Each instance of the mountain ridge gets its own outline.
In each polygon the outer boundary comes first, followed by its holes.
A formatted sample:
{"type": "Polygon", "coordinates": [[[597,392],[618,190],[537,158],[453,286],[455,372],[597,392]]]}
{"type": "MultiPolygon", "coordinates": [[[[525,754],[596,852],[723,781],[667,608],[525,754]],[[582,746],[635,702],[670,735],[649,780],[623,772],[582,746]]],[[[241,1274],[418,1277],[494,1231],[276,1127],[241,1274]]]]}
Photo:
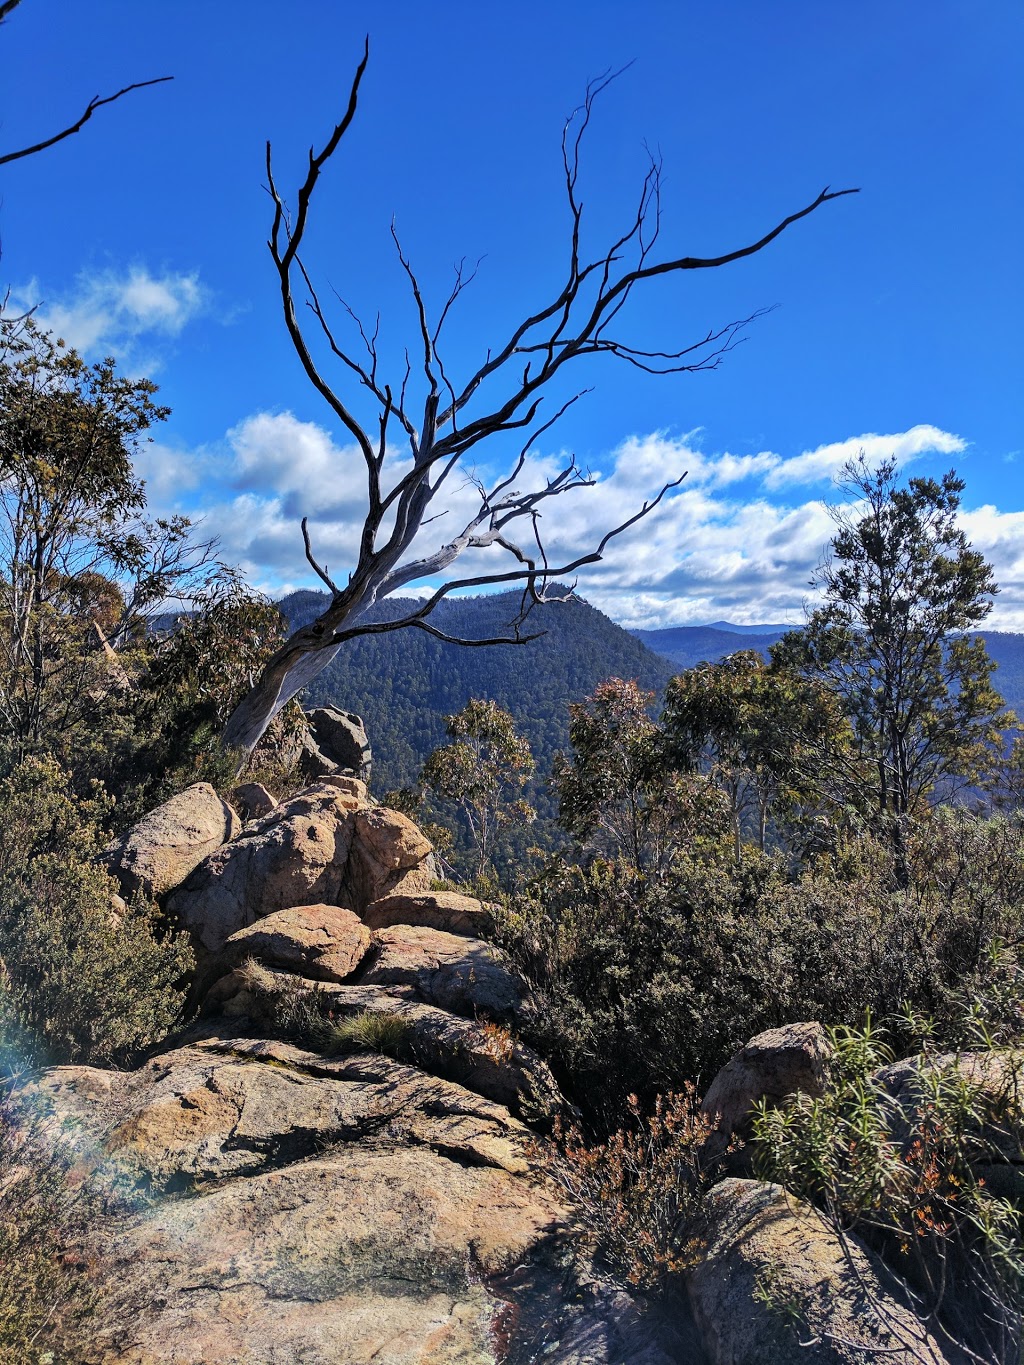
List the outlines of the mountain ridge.
{"type": "MultiPolygon", "coordinates": [[[[530,795],[537,804],[551,803],[542,790],[555,752],[568,744],[568,705],[589,695],[598,683],[613,675],[635,680],[656,696],[656,707],[669,677],[682,670],[747,648],[764,652],[791,627],[776,625],[735,626],[731,623],[628,631],[582,598],[535,608],[528,629],[544,632],[539,639],[520,645],[470,647],[447,643],[413,628],[354,638],[304,693],[303,704],[307,707],[334,704],[363,716],[374,752],[374,786],[378,793],[414,784],[426,755],[447,739],[444,717],[460,710],[472,696],[493,700],[512,714],[532,747],[538,767],[530,795]]],[[[438,628],[454,636],[486,638],[504,633],[519,610],[520,592],[446,599],[430,617],[438,628]]],[[[994,682],[1012,709],[1024,712],[1024,633],[981,631],[997,665],[994,682]]],[[[277,603],[292,628],[308,624],[328,605],[327,593],[299,589],[277,603]]],[[[378,604],[369,620],[394,620],[406,613],[415,599],[389,598],[378,604]]]]}

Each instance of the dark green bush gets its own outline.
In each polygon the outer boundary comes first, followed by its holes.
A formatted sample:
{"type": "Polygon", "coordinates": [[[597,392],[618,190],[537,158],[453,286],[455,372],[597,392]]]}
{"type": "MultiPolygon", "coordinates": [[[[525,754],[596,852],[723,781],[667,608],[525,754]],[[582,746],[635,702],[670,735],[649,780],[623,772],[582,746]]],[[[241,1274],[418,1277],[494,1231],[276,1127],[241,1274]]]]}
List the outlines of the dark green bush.
{"type": "Polygon", "coordinates": [[[548,1056],[567,1091],[589,1116],[616,1127],[630,1092],[645,1100],[694,1080],[705,1087],[732,1052],[761,1030],[798,1020],[816,1019],[828,1025],[858,1025],[867,1013],[890,1024],[894,1045],[908,1051],[917,1043],[901,1016],[908,1011],[930,1015],[936,1029],[952,1039],[964,1015],[964,997],[985,997],[989,1027],[1013,1030],[1020,997],[989,988],[1020,969],[1024,929],[1024,825],[1019,821],[987,820],[959,811],[937,811],[918,824],[908,841],[910,884],[903,888],[891,847],[864,835],[794,877],[782,860],[751,854],[740,868],[723,861],[679,862],[663,881],[645,880],[627,865],[596,861],[586,868],[556,863],[504,916],[503,937],[540,1000],[531,1040],[548,1056]]]}
{"type": "Polygon", "coordinates": [[[50,1061],[80,1061],[100,1064],[121,1063],[168,1032],[180,1016],[183,994],[175,987],[193,963],[186,936],[168,930],[155,907],[140,902],[119,913],[112,899],[117,886],[93,860],[104,839],[98,822],[105,802],[83,800],[71,793],[68,776],[51,760],[27,759],[0,782],[0,1019],[5,1025],[3,1065],[9,1070],[50,1061]]]}

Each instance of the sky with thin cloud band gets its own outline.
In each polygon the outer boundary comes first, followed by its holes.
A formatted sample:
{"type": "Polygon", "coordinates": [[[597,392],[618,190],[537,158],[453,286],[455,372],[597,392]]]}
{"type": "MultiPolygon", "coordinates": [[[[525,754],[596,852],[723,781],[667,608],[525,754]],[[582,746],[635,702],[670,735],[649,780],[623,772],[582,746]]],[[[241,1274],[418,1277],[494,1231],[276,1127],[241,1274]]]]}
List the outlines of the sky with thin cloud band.
{"type": "MultiPolygon", "coordinates": [[[[331,128],[367,28],[372,58],[358,115],[316,203],[309,266],[328,300],[335,289],[371,323],[380,309],[383,362],[399,371],[412,320],[387,229],[394,214],[436,310],[462,252],[484,260],[453,324],[447,360],[463,378],[521,315],[560,286],[566,239],[557,150],[562,123],[589,79],[625,54],[637,60],[598,105],[585,160],[587,246],[610,241],[630,207],[647,140],[666,165],[662,230],[667,252],[724,250],[755,237],[828,183],[861,185],[861,194],[826,206],[749,262],[638,293],[622,323],[628,341],[652,348],[689,341],[730,320],[769,308],[715,372],[655,379],[606,364],[580,367],[579,384],[594,390],[531,447],[518,486],[539,487],[574,455],[595,484],[545,504],[542,528],[550,562],[568,562],[684,470],[687,478],[577,581],[584,597],[629,627],[800,620],[813,598],[809,582],[833,528],[827,506],[843,496],[835,481],[849,458],[894,459],[907,477],[957,468],[967,482],[961,524],[1002,585],[989,624],[1024,630],[1024,493],[1020,454],[1021,179],[1009,171],[1024,128],[1016,89],[1024,22],[1015,5],[866,4],[854,15],[804,0],[768,7],[741,0],[732,12],[663,3],[611,4],[524,5],[514,26],[457,0],[442,0],[429,20],[411,3],[298,4],[284,23],[270,4],[185,5],[172,32],[150,8],[108,0],[86,13],[55,0],[26,0],[0,34],[6,70],[0,149],[26,141],[97,92],[152,75],[175,74],[174,83],[130,96],[52,152],[4,167],[0,273],[11,300],[92,358],[113,353],[126,373],[153,376],[174,415],[138,453],[154,512],[187,511],[258,587],[274,595],[318,583],[304,562],[299,521],[308,516],[317,556],[342,581],[355,555],[365,502],[361,458],[302,376],[285,338],[265,249],[264,138],[272,136],[283,184],[297,183],[307,147],[331,128]],[[424,105],[423,72],[458,71],[458,80],[433,80],[424,105]]],[[[480,446],[414,550],[420,554],[462,529],[475,510],[475,481],[494,482],[517,453],[510,443],[480,446]]],[[[500,550],[463,556],[459,577],[506,567],[500,550]]],[[[408,452],[395,447],[388,466],[399,477],[408,452]]]]}

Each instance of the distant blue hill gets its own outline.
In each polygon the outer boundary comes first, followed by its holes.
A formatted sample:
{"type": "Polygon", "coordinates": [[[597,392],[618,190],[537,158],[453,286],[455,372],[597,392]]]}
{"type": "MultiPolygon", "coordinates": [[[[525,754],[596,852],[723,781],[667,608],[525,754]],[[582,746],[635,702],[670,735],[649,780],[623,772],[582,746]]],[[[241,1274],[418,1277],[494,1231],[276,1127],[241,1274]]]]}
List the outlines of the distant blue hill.
{"type": "MultiPolygon", "coordinates": [[[[690,668],[704,662],[718,662],[727,655],[740,650],[753,649],[763,653],[789,630],[795,628],[776,624],[738,626],[720,621],[707,626],[673,627],[656,630],[636,630],[632,632],[651,650],[667,659],[678,669],[690,668]]],[[[996,664],[994,683],[1007,703],[1020,717],[1024,718],[1024,634],[982,630],[988,653],[996,664]]]]}
{"type": "Polygon", "coordinates": [[[713,629],[737,634],[748,635],[780,634],[797,627],[782,623],[753,625],[736,624],[723,620],[710,623],[705,627],[697,627],[703,629],[713,629]]]}
{"type": "Polygon", "coordinates": [[[792,627],[780,625],[733,626],[725,621],[706,626],[675,627],[653,630],[637,630],[633,632],[649,649],[667,659],[678,669],[689,668],[703,662],[716,662],[727,655],[742,650],[752,649],[764,652],[792,627]]]}

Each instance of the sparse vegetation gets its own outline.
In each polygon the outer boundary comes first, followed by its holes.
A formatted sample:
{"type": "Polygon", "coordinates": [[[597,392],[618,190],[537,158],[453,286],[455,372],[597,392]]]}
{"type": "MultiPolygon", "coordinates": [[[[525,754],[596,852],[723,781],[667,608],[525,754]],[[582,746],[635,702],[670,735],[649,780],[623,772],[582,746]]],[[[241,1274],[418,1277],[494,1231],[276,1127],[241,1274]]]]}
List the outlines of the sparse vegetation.
{"type": "Polygon", "coordinates": [[[712,1124],[701,1114],[694,1086],[690,1086],[658,1098],[649,1112],[645,1112],[634,1094],[627,1099],[627,1122],[604,1142],[591,1142],[578,1126],[557,1126],[554,1138],[555,1158],[549,1158],[548,1169],[581,1214],[581,1224],[592,1248],[633,1285],[644,1289],[663,1288],[671,1277],[691,1267],[703,1251],[704,1197],[721,1173],[725,1153],[709,1159],[706,1145],[712,1124]]]}

